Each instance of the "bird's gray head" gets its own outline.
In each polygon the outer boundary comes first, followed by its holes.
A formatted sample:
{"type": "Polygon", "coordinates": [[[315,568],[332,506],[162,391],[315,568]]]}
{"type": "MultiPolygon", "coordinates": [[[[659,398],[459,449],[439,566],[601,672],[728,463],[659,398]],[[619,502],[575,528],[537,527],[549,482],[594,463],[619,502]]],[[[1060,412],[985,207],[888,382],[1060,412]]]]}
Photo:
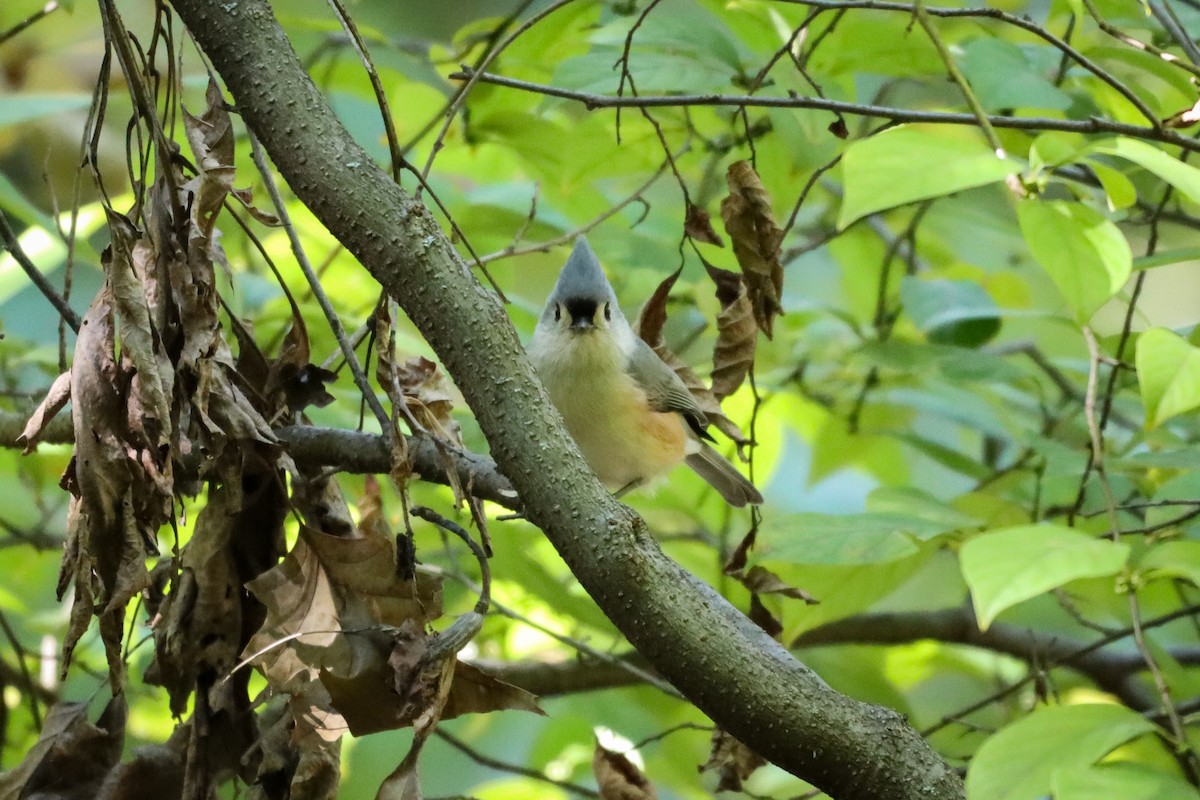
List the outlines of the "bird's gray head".
{"type": "Polygon", "coordinates": [[[539,327],[568,330],[576,334],[619,327],[629,328],[621,312],[614,292],[603,272],[596,256],[585,239],[581,235],[562,270],[539,321],[539,327]]]}

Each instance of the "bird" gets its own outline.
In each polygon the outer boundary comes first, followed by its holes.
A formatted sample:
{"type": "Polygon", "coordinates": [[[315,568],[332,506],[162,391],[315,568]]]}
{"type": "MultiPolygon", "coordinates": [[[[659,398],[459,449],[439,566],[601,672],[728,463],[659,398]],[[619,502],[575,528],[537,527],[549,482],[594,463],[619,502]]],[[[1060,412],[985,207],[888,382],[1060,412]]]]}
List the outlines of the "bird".
{"type": "Polygon", "coordinates": [[[624,314],[593,250],[584,237],[579,237],[547,300],[527,348],[532,363],[585,460],[607,488],[621,496],[662,476],[684,461],[734,507],[761,503],[763,498],[753,484],[711,446],[706,415],[678,375],[634,331],[624,314]]]}

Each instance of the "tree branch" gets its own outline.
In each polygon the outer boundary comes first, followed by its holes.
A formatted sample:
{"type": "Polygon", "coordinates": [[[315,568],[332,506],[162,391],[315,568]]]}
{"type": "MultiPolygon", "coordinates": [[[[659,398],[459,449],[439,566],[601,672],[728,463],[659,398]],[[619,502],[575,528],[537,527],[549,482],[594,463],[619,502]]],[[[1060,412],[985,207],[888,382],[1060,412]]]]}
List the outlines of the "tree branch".
{"type": "MultiPolygon", "coordinates": [[[[818,97],[791,96],[785,97],[711,94],[703,95],[647,95],[619,97],[572,90],[485,73],[477,76],[478,81],[522,91],[576,101],[585,105],[588,109],[717,106],[740,108],[799,108],[823,110],[845,115],[881,118],[895,122],[926,123],[979,126],[980,118],[970,113],[926,111],[841,101],[818,97]]],[[[984,118],[994,127],[1038,131],[1052,130],[1088,134],[1109,133],[1179,146],[1186,151],[1200,151],[1200,142],[1164,128],[1144,127],[1097,117],[1081,120],[1056,118],[989,115],[984,118]]],[[[448,77],[457,81],[477,77],[464,68],[448,77]]]]}
{"type": "Polygon", "coordinates": [[[226,84],[244,118],[297,195],[399,303],[441,359],[474,412],[502,472],[509,476],[524,502],[527,517],[543,530],[587,591],[647,660],[714,721],[768,759],[842,800],[885,797],[897,800],[963,798],[962,780],[896,712],[839,695],[709,587],[662,554],[641,518],[612,498],[583,461],[537,379],[512,326],[494,297],[480,286],[425,207],[396,185],[349,135],[304,70],[265,0],[216,5],[206,0],[173,0],[173,5],[226,84]]]}

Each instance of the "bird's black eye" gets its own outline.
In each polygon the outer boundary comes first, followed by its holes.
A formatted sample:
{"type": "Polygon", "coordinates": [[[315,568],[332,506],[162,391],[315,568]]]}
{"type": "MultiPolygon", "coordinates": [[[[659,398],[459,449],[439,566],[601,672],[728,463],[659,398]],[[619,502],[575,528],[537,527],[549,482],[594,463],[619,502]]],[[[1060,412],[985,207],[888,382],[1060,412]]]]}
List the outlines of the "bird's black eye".
{"type": "Polygon", "coordinates": [[[604,316],[607,321],[611,321],[611,308],[609,303],[605,303],[604,308],[604,316]]]}
{"type": "Polygon", "coordinates": [[[561,321],[561,305],[557,304],[556,303],[555,308],[554,317],[555,321],[561,321]]]}

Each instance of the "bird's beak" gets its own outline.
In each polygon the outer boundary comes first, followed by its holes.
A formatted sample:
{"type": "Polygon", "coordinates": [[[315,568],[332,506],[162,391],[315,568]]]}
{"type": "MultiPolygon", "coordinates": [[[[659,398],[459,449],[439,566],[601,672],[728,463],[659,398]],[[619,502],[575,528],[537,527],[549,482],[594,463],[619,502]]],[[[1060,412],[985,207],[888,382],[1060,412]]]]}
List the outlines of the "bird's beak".
{"type": "Polygon", "coordinates": [[[577,333],[582,333],[594,329],[594,323],[592,319],[587,317],[580,316],[572,319],[570,326],[570,330],[577,333]]]}

